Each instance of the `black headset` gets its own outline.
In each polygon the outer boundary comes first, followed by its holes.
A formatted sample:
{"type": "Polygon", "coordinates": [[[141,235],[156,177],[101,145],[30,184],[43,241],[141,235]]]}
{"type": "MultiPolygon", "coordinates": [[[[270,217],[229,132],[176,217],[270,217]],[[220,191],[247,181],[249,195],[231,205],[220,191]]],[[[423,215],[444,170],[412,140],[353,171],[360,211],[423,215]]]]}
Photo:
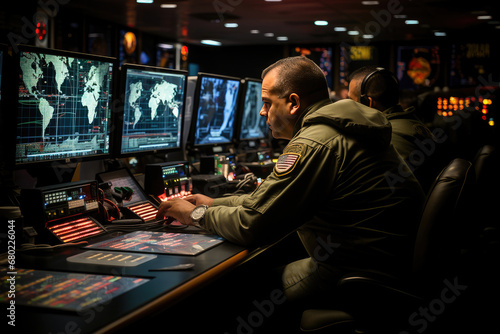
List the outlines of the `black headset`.
{"type": "Polygon", "coordinates": [[[395,84],[399,85],[399,82],[395,75],[390,71],[386,69],[381,67],[377,67],[374,71],[365,76],[361,84],[360,94],[361,94],[360,98],[360,102],[368,107],[370,103],[369,97],[366,93],[366,85],[370,78],[377,74],[384,75],[382,76],[389,77],[397,83],[395,84]]]}

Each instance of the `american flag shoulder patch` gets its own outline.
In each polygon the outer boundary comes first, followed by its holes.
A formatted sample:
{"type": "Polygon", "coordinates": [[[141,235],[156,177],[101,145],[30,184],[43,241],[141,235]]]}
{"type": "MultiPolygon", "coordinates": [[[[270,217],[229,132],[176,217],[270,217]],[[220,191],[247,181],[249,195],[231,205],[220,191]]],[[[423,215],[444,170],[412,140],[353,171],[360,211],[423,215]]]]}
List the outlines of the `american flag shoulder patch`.
{"type": "Polygon", "coordinates": [[[281,176],[285,175],[289,173],[293,170],[297,163],[300,157],[300,154],[292,153],[286,153],[279,156],[278,161],[277,161],[274,168],[274,171],[277,176],[281,176]]]}

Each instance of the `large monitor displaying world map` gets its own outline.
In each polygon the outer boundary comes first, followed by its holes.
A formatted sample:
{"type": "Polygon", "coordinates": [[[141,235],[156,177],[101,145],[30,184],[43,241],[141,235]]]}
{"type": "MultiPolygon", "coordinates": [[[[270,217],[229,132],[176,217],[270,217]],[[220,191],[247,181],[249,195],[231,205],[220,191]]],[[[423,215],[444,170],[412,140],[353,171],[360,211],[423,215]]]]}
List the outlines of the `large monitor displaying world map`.
{"type": "Polygon", "coordinates": [[[124,91],[123,114],[123,120],[120,155],[125,155],[164,150],[181,149],[183,115],[184,111],[187,71],[174,70],[163,68],[129,64],[124,64],[121,69],[122,75],[122,91],[124,91]]]}
{"type": "Polygon", "coordinates": [[[82,159],[92,157],[101,157],[109,154],[109,135],[113,85],[113,70],[116,65],[115,58],[104,57],[31,47],[20,47],[17,122],[16,164],[62,160],[68,161],[72,158],[82,159]]]}

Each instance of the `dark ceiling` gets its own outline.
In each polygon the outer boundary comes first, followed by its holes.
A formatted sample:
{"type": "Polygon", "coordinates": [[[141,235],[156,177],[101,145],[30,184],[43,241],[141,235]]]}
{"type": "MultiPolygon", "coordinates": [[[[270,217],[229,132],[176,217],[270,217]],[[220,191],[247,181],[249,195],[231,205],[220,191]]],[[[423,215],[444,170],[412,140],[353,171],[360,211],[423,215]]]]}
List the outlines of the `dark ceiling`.
{"type": "Polygon", "coordinates": [[[379,5],[363,5],[361,0],[287,0],[268,2],[261,0],[157,0],[150,4],[140,4],[133,0],[72,0],[63,5],[87,15],[124,25],[175,41],[197,44],[204,39],[214,40],[226,45],[272,44],[285,43],[354,43],[365,44],[374,41],[396,41],[433,39],[435,31],[447,34],[444,38],[461,38],[465,31],[481,36],[499,35],[500,20],[499,1],[413,0],[379,0],[379,5]],[[361,35],[351,36],[346,32],[338,32],[333,29],[337,26],[359,31],[361,35]],[[328,26],[314,26],[315,20],[327,20],[328,26]],[[419,21],[418,25],[405,25],[406,19],[415,19],[419,21]],[[161,8],[160,4],[177,4],[175,9],[161,8]],[[238,28],[225,28],[224,23],[238,23],[238,28]],[[491,15],[491,19],[481,20],[477,18],[481,15],[491,15]],[[364,34],[374,35],[372,39],[362,38],[364,34]],[[283,42],[277,37],[287,37],[283,42]],[[398,18],[404,14],[407,18],[398,18]],[[267,37],[268,32],[273,36],[267,37]],[[257,29],[257,33],[250,32],[257,29]]]}

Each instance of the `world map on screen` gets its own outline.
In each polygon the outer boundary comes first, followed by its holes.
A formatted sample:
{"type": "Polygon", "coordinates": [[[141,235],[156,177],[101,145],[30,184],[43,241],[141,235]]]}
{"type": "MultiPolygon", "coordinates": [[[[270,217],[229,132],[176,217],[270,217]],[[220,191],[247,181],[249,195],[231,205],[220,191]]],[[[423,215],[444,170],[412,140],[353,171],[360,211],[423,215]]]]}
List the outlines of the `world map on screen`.
{"type": "Polygon", "coordinates": [[[109,146],[108,130],[112,92],[112,63],[102,61],[39,53],[31,52],[22,52],[20,58],[19,104],[18,111],[18,142],[16,153],[18,161],[30,160],[32,158],[41,160],[71,156],[88,155],[98,153],[107,153],[109,146]]]}

